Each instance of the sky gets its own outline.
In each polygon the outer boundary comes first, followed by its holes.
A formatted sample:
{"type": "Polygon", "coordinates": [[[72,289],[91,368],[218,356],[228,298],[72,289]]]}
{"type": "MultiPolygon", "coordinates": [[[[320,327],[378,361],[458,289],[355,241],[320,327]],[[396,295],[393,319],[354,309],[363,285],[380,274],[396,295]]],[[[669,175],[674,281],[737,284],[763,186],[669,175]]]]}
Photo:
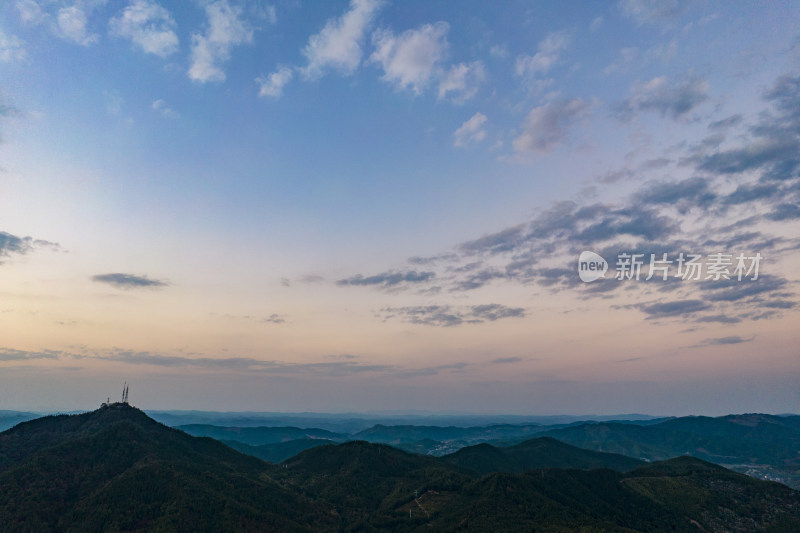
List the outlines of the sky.
{"type": "Polygon", "coordinates": [[[131,403],[146,409],[349,412],[410,411],[528,414],[703,414],[800,412],[800,29],[798,2],[705,2],[622,0],[617,2],[443,1],[63,0],[10,0],[0,3],[0,409],[45,411],[94,408],[129,382],[131,403]]]}

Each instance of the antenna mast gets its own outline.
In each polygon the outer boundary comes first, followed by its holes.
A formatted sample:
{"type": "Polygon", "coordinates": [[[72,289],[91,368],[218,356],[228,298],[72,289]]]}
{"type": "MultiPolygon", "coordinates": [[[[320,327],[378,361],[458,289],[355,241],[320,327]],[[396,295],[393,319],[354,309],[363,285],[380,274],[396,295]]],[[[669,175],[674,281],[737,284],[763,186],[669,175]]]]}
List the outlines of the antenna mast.
{"type": "Polygon", "coordinates": [[[122,396],[122,403],[127,404],[128,404],[128,386],[126,381],[124,384],[122,396]]]}

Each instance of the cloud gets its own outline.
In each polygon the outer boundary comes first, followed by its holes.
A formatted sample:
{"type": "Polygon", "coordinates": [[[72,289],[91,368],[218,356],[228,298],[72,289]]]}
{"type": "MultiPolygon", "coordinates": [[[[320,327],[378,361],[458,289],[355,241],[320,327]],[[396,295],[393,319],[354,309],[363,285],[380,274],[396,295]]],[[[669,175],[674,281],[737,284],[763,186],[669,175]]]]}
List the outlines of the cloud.
{"type": "Polygon", "coordinates": [[[476,61],[471,63],[461,63],[453,66],[444,74],[439,83],[438,94],[438,99],[445,99],[449,96],[452,102],[456,104],[463,104],[477,93],[479,84],[486,78],[485,70],[482,62],[476,61]]]}
{"type": "Polygon", "coordinates": [[[765,216],[770,220],[777,221],[800,219],[800,206],[793,204],[783,203],[775,206],[775,208],[765,216]]]}
{"type": "Polygon", "coordinates": [[[479,324],[488,321],[492,322],[506,318],[522,318],[526,316],[525,308],[513,308],[498,304],[486,304],[458,308],[448,305],[411,306],[403,307],[388,307],[381,309],[384,321],[399,317],[410,323],[415,324],[442,327],[452,327],[464,324],[479,324]]]}
{"type": "Polygon", "coordinates": [[[674,20],[682,14],[687,4],[682,0],[620,0],[618,6],[623,15],[633,20],[637,25],[650,24],[660,24],[674,20]]]}
{"type": "Polygon", "coordinates": [[[780,193],[779,189],[774,183],[769,184],[741,184],[731,193],[723,198],[723,202],[727,204],[731,204],[735,205],[752,202],[756,200],[767,199],[776,199],[780,197],[780,193]]]}
{"type": "Polygon", "coordinates": [[[62,38],[72,41],[83,46],[88,46],[97,42],[99,37],[95,34],[89,33],[87,28],[89,8],[76,3],[75,5],[60,8],[57,15],[57,23],[60,34],[62,38]]]}
{"type": "Polygon", "coordinates": [[[484,139],[486,135],[484,126],[487,121],[487,117],[481,113],[477,112],[469,119],[462,124],[454,133],[454,141],[453,145],[456,147],[464,147],[469,144],[478,143],[484,139]]]}
{"type": "Polygon", "coordinates": [[[643,312],[648,315],[648,319],[655,319],[680,316],[686,316],[711,308],[710,304],[698,299],[685,300],[646,304],[639,304],[635,306],[643,312]]]}
{"type": "Polygon", "coordinates": [[[151,288],[157,289],[165,287],[170,284],[164,281],[151,279],[145,276],[140,276],[122,273],[110,273],[92,276],[92,281],[108,284],[120,289],[151,288]]]}
{"type": "Polygon", "coordinates": [[[522,153],[531,153],[544,154],[551,151],[564,140],[571,125],[575,122],[582,119],[588,115],[589,105],[583,100],[579,98],[574,98],[554,101],[532,109],[527,116],[523,125],[523,131],[513,142],[513,146],[516,151],[522,153]]]}
{"type": "Polygon", "coordinates": [[[736,114],[723,119],[709,123],[708,128],[709,129],[717,131],[724,131],[736,126],[740,124],[743,120],[743,116],[740,114],[736,114]]]}
{"type": "Polygon", "coordinates": [[[307,66],[301,70],[308,79],[315,79],[322,75],[325,70],[333,69],[345,74],[352,74],[360,65],[363,53],[362,48],[365,32],[371,25],[378,10],[384,3],[379,0],[351,0],[350,9],[339,18],[329,20],[318,34],[311,36],[302,53],[308,60],[307,66]]]}
{"type": "Polygon", "coordinates": [[[709,338],[704,340],[699,346],[716,345],[726,345],[739,344],[744,343],[751,342],[755,339],[755,335],[746,338],[739,336],[728,336],[717,338],[709,338]]]}
{"type": "Polygon", "coordinates": [[[774,164],[777,160],[790,161],[797,156],[797,143],[791,138],[778,139],[774,138],[763,139],[743,147],[735,148],[710,154],[704,154],[696,155],[684,161],[696,164],[699,170],[717,174],[734,174],[763,168],[768,165],[774,164]]]}
{"type": "Polygon", "coordinates": [[[765,99],[772,102],[779,110],[783,112],[787,120],[787,124],[792,126],[796,134],[799,130],[796,120],[800,119],[800,111],[797,107],[798,99],[800,99],[800,75],[794,76],[789,74],[785,74],[778,77],[772,87],[767,90],[764,94],[765,99]]]}
{"type": "Polygon", "coordinates": [[[25,60],[27,56],[23,41],[13,35],[6,34],[0,30],[0,62],[9,63],[17,62],[25,60]]]}
{"type": "Polygon", "coordinates": [[[60,244],[39,239],[34,239],[30,236],[20,237],[0,230],[0,257],[8,257],[12,254],[24,255],[38,248],[50,248],[54,250],[61,249],[60,244]]]}
{"type": "Polygon", "coordinates": [[[278,98],[282,95],[284,86],[288,84],[292,80],[294,73],[291,68],[284,66],[280,66],[278,70],[264,77],[255,78],[260,87],[258,95],[261,97],[267,97],[278,98]]]}
{"type": "Polygon", "coordinates": [[[294,363],[245,357],[207,357],[165,354],[116,348],[103,350],[83,350],[79,352],[66,352],[50,350],[38,351],[28,351],[5,348],[0,348],[0,362],[45,359],[51,360],[86,359],[134,365],[145,365],[166,368],[194,368],[214,371],[247,372],[257,372],[265,375],[327,377],[344,377],[368,374],[378,374],[390,377],[409,378],[435,375],[448,370],[461,370],[470,366],[464,361],[426,367],[412,368],[386,364],[371,364],[358,361],[359,357],[348,354],[335,354],[322,357],[328,361],[305,363],[294,363]]]}
{"type": "Polygon", "coordinates": [[[16,7],[20,15],[21,20],[25,23],[30,24],[38,24],[42,22],[46,16],[46,15],[39,5],[35,0],[18,0],[16,3],[16,7]]]}
{"type": "Polygon", "coordinates": [[[469,363],[461,362],[447,364],[413,369],[405,369],[401,370],[396,373],[397,377],[406,378],[437,375],[443,371],[450,370],[460,371],[470,366],[469,363]]]}
{"type": "Polygon", "coordinates": [[[444,21],[434,25],[426,24],[417,29],[406,31],[396,37],[391,30],[380,30],[373,34],[373,42],[375,49],[369,60],[381,65],[384,72],[383,79],[401,89],[410,89],[416,94],[420,94],[429,83],[438,65],[444,58],[448,45],[446,37],[449,27],[444,21]]]}
{"type": "Polygon", "coordinates": [[[496,268],[486,268],[481,270],[469,273],[466,277],[455,282],[451,290],[454,291],[466,291],[478,289],[496,279],[504,279],[509,277],[506,271],[496,268]]]}
{"type": "Polygon", "coordinates": [[[699,317],[695,319],[696,322],[707,323],[711,323],[732,324],[741,322],[743,320],[739,317],[721,314],[717,315],[711,315],[699,317]]]}
{"type": "Polygon", "coordinates": [[[617,71],[621,71],[623,72],[627,71],[629,66],[639,57],[639,50],[635,47],[629,47],[625,48],[622,48],[619,53],[619,59],[602,70],[604,74],[610,74],[617,71]]]}
{"type": "Polygon", "coordinates": [[[217,0],[206,5],[207,26],[203,34],[196,33],[192,34],[191,60],[191,66],[188,72],[189,78],[200,83],[225,81],[226,76],[220,65],[229,59],[232,47],[251,42],[253,37],[253,31],[247,23],[241,18],[242,10],[239,6],[231,6],[227,0],[217,0]]]}
{"type": "Polygon", "coordinates": [[[0,231],[0,255],[7,256],[11,253],[25,254],[32,249],[32,239],[29,237],[21,238],[6,232],[0,231]]]}
{"type": "Polygon", "coordinates": [[[730,280],[719,280],[712,283],[705,283],[700,286],[706,300],[713,302],[736,302],[741,300],[750,299],[767,293],[777,294],[786,288],[788,282],[785,278],[774,275],[766,274],[760,274],[758,280],[753,280],[749,279],[740,281],[732,276],[730,280]]]}
{"type": "Polygon", "coordinates": [[[282,315],[274,314],[274,313],[269,316],[261,320],[261,322],[265,323],[280,324],[285,323],[285,319],[282,315]]]}
{"type": "Polygon", "coordinates": [[[11,361],[31,360],[42,359],[49,359],[51,360],[58,359],[62,352],[50,350],[40,351],[27,351],[4,348],[0,348],[0,361],[4,362],[11,361]]]}
{"type": "Polygon", "coordinates": [[[523,359],[519,357],[505,357],[501,358],[497,358],[492,360],[491,363],[494,364],[507,364],[521,362],[523,361],[523,359]]]}
{"type": "Polygon", "coordinates": [[[647,205],[673,205],[683,214],[693,207],[706,208],[717,198],[716,193],[712,192],[707,179],[696,177],[677,182],[668,182],[652,183],[646,188],[642,188],[634,195],[634,199],[637,203],[647,205]]]}
{"type": "Polygon", "coordinates": [[[167,10],[153,0],[135,0],[126,7],[121,16],[113,18],[109,22],[111,33],[117,36],[127,38],[140,47],[145,52],[164,58],[178,51],[179,40],[175,32],[176,23],[167,10]]]}
{"type": "Polygon", "coordinates": [[[168,118],[179,118],[179,114],[168,106],[166,102],[162,98],[154,101],[151,105],[152,109],[160,113],[164,116],[168,118]]]}
{"type": "MultiPolygon", "coordinates": [[[[623,291],[637,302],[628,307],[642,312],[647,319],[679,319],[726,325],[769,318],[800,306],[795,284],[767,268],[800,248],[800,240],[790,226],[800,215],[800,77],[782,75],[762,94],[766,108],[752,112],[753,124],[734,114],[705,124],[717,139],[672,147],[637,165],[630,163],[623,176],[637,179],[631,194],[613,203],[578,201],[559,202],[543,207],[533,219],[486,234],[429,257],[412,257],[407,262],[430,271],[430,280],[394,285],[392,290],[410,290],[416,293],[472,291],[496,282],[522,285],[551,292],[572,291],[580,298],[614,298],[623,291]],[[766,256],[758,280],[745,279],[686,281],[675,276],[678,265],[673,264],[668,281],[658,275],[646,282],[650,255],[667,253],[672,261],[681,252],[704,256],[703,277],[710,253],[732,253],[734,271],[737,254],[766,256]],[[611,278],[586,284],[579,281],[575,261],[582,250],[593,250],[612,262],[611,278]],[[643,254],[642,280],[614,280],[614,258],[622,252],[643,254]],[[683,179],[647,179],[673,165],[683,179]],[[736,127],[736,136],[726,140],[726,131],[736,127]],[[653,295],[668,295],[669,300],[652,299],[653,295]]],[[[394,316],[415,323],[453,327],[477,319],[469,309],[443,305],[382,309],[385,319],[394,316]]],[[[462,131],[480,131],[485,122],[477,120],[462,131]]],[[[379,276],[369,281],[380,287],[385,281],[379,276]]]]}
{"type": "Polygon", "coordinates": [[[498,304],[485,304],[483,305],[476,305],[471,307],[471,314],[481,320],[492,321],[496,321],[505,318],[517,317],[521,318],[527,316],[524,308],[513,308],[498,304]]]}
{"type": "MultiPolygon", "coordinates": [[[[775,82],[763,95],[764,100],[772,107],[759,113],[757,121],[745,129],[748,135],[745,142],[719,151],[719,143],[707,148],[701,144],[693,149],[692,153],[681,161],[681,165],[693,167],[700,171],[727,179],[739,175],[759,175],[758,183],[740,183],[737,189],[727,200],[727,204],[736,204],[739,199],[744,203],[756,199],[799,203],[800,195],[797,181],[800,176],[800,107],[800,78],[785,74],[777,78],[775,82]]],[[[792,213],[784,208],[779,212],[773,212],[770,219],[777,220],[792,213]]]]}
{"type": "Polygon", "coordinates": [[[559,60],[561,52],[566,49],[570,42],[570,37],[568,33],[564,32],[553,32],[548,35],[539,44],[537,53],[533,55],[521,55],[517,57],[515,67],[516,74],[520,76],[534,76],[538,74],[544,74],[559,60]]]}
{"type": "Polygon", "coordinates": [[[523,240],[525,225],[518,225],[493,233],[484,235],[474,240],[463,243],[459,246],[460,251],[470,254],[496,254],[513,250],[519,246],[523,240]]]}
{"type": "Polygon", "coordinates": [[[222,369],[234,371],[262,372],[266,374],[275,374],[279,375],[296,374],[327,376],[345,376],[373,372],[387,372],[397,368],[390,365],[366,364],[353,361],[330,361],[315,363],[291,363],[269,360],[264,360],[248,357],[228,357],[224,358],[202,357],[193,357],[166,355],[148,352],[139,352],[130,350],[114,349],[110,353],[99,354],[93,353],[85,355],[75,354],[69,355],[79,358],[87,357],[95,359],[121,362],[134,365],[151,365],[163,367],[192,367],[216,370],[222,369]]]}
{"type": "Polygon", "coordinates": [[[615,111],[617,118],[624,121],[629,121],[639,113],[651,111],[660,113],[662,116],[677,120],[684,117],[698,106],[708,100],[709,83],[701,78],[694,78],[675,83],[670,85],[666,77],[657,77],[648,82],[635,85],[631,90],[630,97],[618,105],[615,111]]]}
{"type": "Polygon", "coordinates": [[[381,288],[388,289],[393,288],[400,285],[412,283],[422,283],[430,281],[435,277],[435,273],[428,271],[418,272],[414,270],[405,272],[390,271],[371,276],[366,277],[360,274],[344,279],[339,280],[335,283],[340,286],[377,286],[381,288]]]}

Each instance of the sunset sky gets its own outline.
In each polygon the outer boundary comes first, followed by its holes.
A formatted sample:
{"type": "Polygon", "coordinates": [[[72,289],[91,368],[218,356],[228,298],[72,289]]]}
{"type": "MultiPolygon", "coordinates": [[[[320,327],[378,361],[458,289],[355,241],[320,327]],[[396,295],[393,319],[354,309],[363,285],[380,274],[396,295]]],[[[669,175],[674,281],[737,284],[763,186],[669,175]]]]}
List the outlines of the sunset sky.
{"type": "Polygon", "coordinates": [[[354,412],[414,410],[528,414],[721,414],[733,412],[800,412],[800,2],[622,1],[616,2],[428,1],[68,0],[10,0],[0,3],[0,409],[63,410],[94,408],[129,382],[131,404],[147,409],[354,412]],[[578,277],[578,255],[591,250],[609,262],[605,277],[586,284],[578,277]],[[641,279],[615,279],[619,254],[643,254],[641,279]],[[701,256],[700,280],[678,276],[679,254],[701,256]],[[726,281],[708,270],[715,253],[731,260],[726,281]],[[647,280],[651,256],[672,261],[665,281],[659,272],[647,280]],[[759,253],[760,263],[739,281],[734,270],[740,253],[750,267],[759,253]]]}

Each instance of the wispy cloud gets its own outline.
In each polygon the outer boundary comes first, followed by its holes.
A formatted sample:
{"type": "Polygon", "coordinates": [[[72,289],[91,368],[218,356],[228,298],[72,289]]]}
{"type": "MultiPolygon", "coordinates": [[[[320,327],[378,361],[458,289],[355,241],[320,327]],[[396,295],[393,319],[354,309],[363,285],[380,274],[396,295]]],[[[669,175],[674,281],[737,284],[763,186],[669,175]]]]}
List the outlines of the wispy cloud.
{"type": "Polygon", "coordinates": [[[175,32],[176,24],[168,11],[153,0],[135,0],[127,6],[121,15],[110,20],[109,24],[112,35],[128,38],[145,52],[162,57],[166,57],[178,51],[179,40],[175,32]]]}
{"type": "Polygon", "coordinates": [[[145,288],[156,289],[168,286],[169,282],[147,278],[149,277],[122,273],[110,273],[92,276],[92,281],[108,284],[120,289],[128,289],[145,288]]]}
{"type": "Polygon", "coordinates": [[[26,60],[27,54],[25,50],[23,41],[16,36],[7,34],[0,30],[0,62],[7,63],[11,63],[26,60]]]}
{"type": "Polygon", "coordinates": [[[522,358],[518,357],[503,357],[499,358],[496,358],[491,361],[492,364],[509,364],[513,363],[522,362],[523,360],[522,358]]]}
{"type": "Polygon", "coordinates": [[[88,46],[97,42],[99,38],[97,34],[91,33],[88,28],[88,19],[93,9],[92,4],[85,4],[77,1],[74,5],[66,6],[59,9],[56,19],[59,32],[57,33],[64,39],[74,42],[83,46],[88,46]]]}
{"type": "Polygon", "coordinates": [[[656,77],[649,81],[635,85],[631,90],[631,95],[617,106],[615,113],[618,118],[624,121],[629,121],[641,112],[658,112],[662,116],[677,120],[682,118],[708,99],[709,83],[701,78],[693,78],[670,84],[666,77],[656,77]]]}
{"type": "Polygon", "coordinates": [[[204,33],[192,33],[191,66],[188,72],[189,78],[200,83],[225,81],[226,76],[222,66],[229,59],[232,48],[239,45],[252,42],[253,36],[253,30],[242,16],[242,9],[237,6],[233,6],[226,0],[217,0],[205,6],[207,24],[204,33]]]}
{"type": "Polygon", "coordinates": [[[670,317],[685,317],[691,314],[709,309],[711,305],[703,300],[695,299],[690,300],[685,300],[662,302],[646,304],[640,304],[636,306],[643,312],[648,315],[648,319],[656,319],[670,317]]]}
{"type": "Polygon", "coordinates": [[[260,321],[264,323],[281,324],[285,323],[285,319],[284,316],[277,314],[274,313],[260,321]]]}
{"type": "Polygon", "coordinates": [[[581,98],[574,98],[554,101],[532,109],[528,114],[522,126],[522,133],[513,141],[513,146],[516,151],[522,153],[531,153],[544,154],[551,151],[566,138],[569,129],[576,122],[586,117],[589,112],[589,104],[581,98]]]}
{"type": "Polygon", "coordinates": [[[419,272],[415,270],[410,271],[390,271],[370,276],[364,276],[360,274],[347,278],[338,280],[336,283],[341,286],[375,286],[386,289],[390,289],[401,285],[408,284],[421,283],[430,281],[435,277],[435,273],[428,271],[419,272]]]}
{"type": "Polygon", "coordinates": [[[321,357],[322,361],[306,363],[296,363],[248,357],[209,357],[197,355],[169,355],[155,352],[139,351],[117,348],[101,350],[84,349],[76,351],[29,351],[6,348],[0,348],[0,363],[9,362],[43,360],[57,360],[61,361],[84,360],[118,363],[135,366],[150,366],[162,368],[181,368],[234,373],[258,373],[263,375],[344,378],[369,374],[401,379],[430,376],[450,371],[461,371],[469,367],[469,363],[459,362],[420,367],[407,367],[400,365],[370,363],[360,361],[360,357],[349,354],[335,354],[321,357]]]}
{"type": "Polygon", "coordinates": [[[462,124],[454,133],[454,146],[459,147],[464,147],[470,144],[478,143],[484,139],[486,135],[484,126],[488,119],[483,113],[476,112],[473,116],[462,124]]]}
{"type": "Polygon", "coordinates": [[[620,0],[618,4],[619,8],[623,15],[633,20],[637,25],[650,24],[661,24],[672,21],[681,15],[685,9],[687,4],[684,0],[620,0]]]}
{"type": "Polygon", "coordinates": [[[151,108],[167,118],[179,118],[179,114],[171,108],[168,105],[165,100],[161,99],[157,99],[151,104],[151,108]]]}
{"type": "Polygon", "coordinates": [[[743,337],[737,335],[733,336],[728,336],[716,338],[708,338],[701,342],[698,346],[721,345],[730,345],[746,343],[751,342],[755,340],[755,335],[748,337],[743,337]]]}
{"type": "Polygon", "coordinates": [[[412,306],[400,307],[388,307],[381,309],[381,315],[384,320],[400,318],[410,323],[414,324],[443,327],[459,326],[463,324],[479,324],[487,321],[492,322],[507,318],[522,318],[526,316],[525,308],[514,308],[498,304],[480,305],[457,307],[446,305],[412,306]]]}
{"type": "Polygon", "coordinates": [[[35,351],[28,351],[5,348],[0,348],[0,361],[19,361],[26,360],[47,359],[54,360],[59,358],[62,352],[53,350],[35,351]]]}
{"type": "Polygon", "coordinates": [[[29,236],[20,237],[0,230],[0,258],[4,257],[8,257],[13,254],[24,255],[38,248],[49,248],[55,250],[61,250],[60,244],[40,239],[35,239],[29,236]]]}
{"type": "Polygon", "coordinates": [[[559,61],[561,53],[566,49],[570,42],[570,35],[564,31],[551,33],[538,45],[538,51],[533,55],[522,55],[517,57],[515,66],[516,74],[520,76],[532,76],[547,73],[553,65],[559,61]]]}
{"type": "Polygon", "coordinates": [[[27,24],[39,24],[45,19],[46,14],[36,0],[17,0],[15,5],[20,15],[22,21],[27,24]]]}
{"type": "Polygon", "coordinates": [[[430,82],[439,63],[444,59],[448,44],[446,37],[449,27],[447,23],[440,22],[433,25],[426,24],[416,29],[408,30],[397,36],[390,29],[378,30],[373,36],[375,50],[371,56],[371,60],[381,65],[384,72],[383,79],[401,89],[411,89],[415,94],[420,94],[430,82]]]}
{"type": "Polygon", "coordinates": [[[291,81],[294,76],[294,72],[291,68],[284,66],[280,66],[276,71],[266,76],[256,78],[259,88],[258,96],[265,97],[280,98],[283,93],[283,88],[291,81]]]}
{"type": "MultiPolygon", "coordinates": [[[[798,307],[796,285],[780,275],[762,269],[759,279],[685,281],[674,276],[630,283],[615,279],[613,260],[621,251],[638,254],[645,259],[668,252],[674,261],[679,252],[707,254],[720,252],[769,255],[766,269],[783,255],[800,248],[800,238],[769,234],[766,229],[793,223],[800,216],[800,129],[800,77],[782,75],[763,93],[767,108],[753,115],[757,120],[752,125],[735,115],[706,124],[714,139],[674,148],[671,153],[628,168],[642,183],[629,196],[614,203],[582,203],[571,201],[554,203],[530,220],[462,243],[452,249],[429,257],[411,257],[408,265],[425,265],[430,277],[411,284],[396,284],[393,289],[425,294],[477,290],[497,282],[537,286],[552,292],[574,291],[584,297],[612,298],[622,291],[630,295],[639,294],[640,301],[627,307],[641,311],[647,319],[663,321],[692,321],[725,325],[769,318],[798,307]],[[580,281],[573,262],[581,250],[595,250],[612,262],[612,273],[588,285],[580,281]],[[691,177],[683,179],[645,179],[672,165],[691,177]],[[726,130],[742,132],[724,143],[726,130]],[[653,300],[653,295],[670,294],[669,298],[653,300]],[[684,220],[691,220],[691,229],[684,227],[684,220]]],[[[477,319],[463,309],[444,304],[383,308],[383,318],[397,317],[414,323],[451,326],[477,319]]],[[[533,132],[541,124],[559,122],[535,118],[533,132]]],[[[369,282],[382,287],[380,275],[369,282]]],[[[548,145],[546,139],[539,142],[540,148],[548,145]]]]}
{"type": "Polygon", "coordinates": [[[325,71],[330,69],[345,74],[352,74],[360,65],[363,55],[362,45],[365,39],[365,33],[372,23],[377,12],[384,3],[380,0],[351,0],[349,10],[340,17],[328,21],[320,32],[311,36],[302,53],[308,60],[308,65],[301,70],[307,78],[315,79],[321,76],[325,71]]]}
{"type": "Polygon", "coordinates": [[[455,104],[463,104],[474,96],[478,91],[479,85],[486,79],[486,72],[482,62],[477,61],[470,63],[461,63],[452,66],[441,76],[438,89],[438,99],[444,99],[448,98],[455,104]]]}

